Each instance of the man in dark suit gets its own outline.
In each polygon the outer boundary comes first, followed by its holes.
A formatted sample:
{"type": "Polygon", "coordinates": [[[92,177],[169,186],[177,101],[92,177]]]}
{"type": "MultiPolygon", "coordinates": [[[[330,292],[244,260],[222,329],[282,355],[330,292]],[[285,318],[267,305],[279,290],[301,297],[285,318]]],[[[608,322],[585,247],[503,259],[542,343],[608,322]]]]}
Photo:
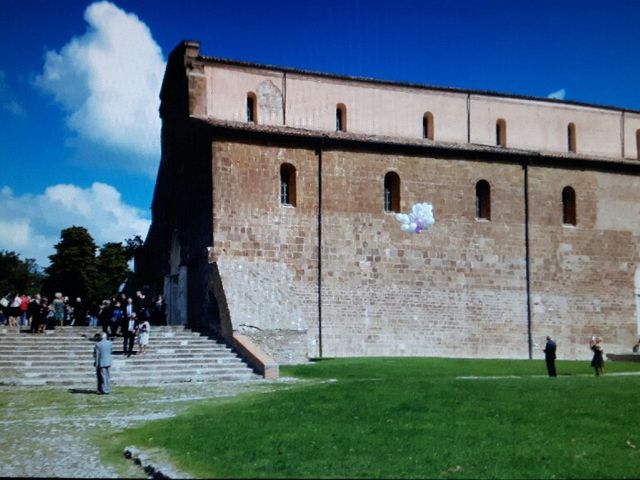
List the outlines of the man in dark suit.
{"type": "Polygon", "coordinates": [[[557,375],[555,366],[556,352],[556,344],[548,335],[546,338],[546,344],[544,349],[546,365],[547,367],[549,377],[556,377],[557,375]]]}
{"type": "Polygon", "coordinates": [[[30,333],[37,333],[40,323],[40,319],[39,314],[41,303],[41,298],[40,294],[36,294],[31,300],[28,306],[27,313],[27,317],[30,322],[30,333]]]}
{"type": "Polygon", "coordinates": [[[112,342],[107,339],[107,334],[103,332],[99,334],[101,339],[95,344],[94,351],[94,365],[96,368],[98,391],[99,394],[110,394],[110,376],[109,369],[112,363],[112,342]]]}
{"type": "Polygon", "coordinates": [[[130,358],[132,351],[133,353],[134,342],[138,326],[137,315],[133,310],[129,315],[125,317],[122,328],[123,334],[123,354],[130,358]]]}

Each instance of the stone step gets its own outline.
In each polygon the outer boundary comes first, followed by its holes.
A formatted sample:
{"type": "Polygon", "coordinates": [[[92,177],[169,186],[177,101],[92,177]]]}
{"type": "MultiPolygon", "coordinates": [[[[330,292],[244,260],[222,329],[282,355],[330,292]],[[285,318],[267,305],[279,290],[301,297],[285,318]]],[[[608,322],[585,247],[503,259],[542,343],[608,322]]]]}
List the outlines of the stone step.
{"type": "MultiPolygon", "coordinates": [[[[95,345],[95,341],[82,338],[66,341],[0,341],[0,347],[6,349],[22,347],[28,347],[45,346],[49,347],[81,345],[92,347],[95,345]]],[[[157,344],[155,345],[186,346],[219,346],[226,347],[226,344],[207,340],[174,340],[150,338],[149,345],[157,344]]],[[[122,345],[124,341],[123,337],[119,337],[112,341],[114,347],[118,345],[122,345]]],[[[135,337],[135,343],[138,343],[138,337],[135,337]]]]}
{"type": "MultiPolygon", "coordinates": [[[[152,375],[145,372],[137,372],[129,370],[125,370],[111,369],[111,375],[123,379],[133,380],[142,379],[160,379],[166,377],[176,376],[207,375],[213,376],[227,374],[246,374],[255,375],[253,372],[245,368],[228,366],[219,366],[221,367],[184,369],[164,369],[156,372],[152,375]]],[[[35,379],[94,379],[96,375],[94,367],[87,369],[73,369],[65,370],[64,374],[61,373],[55,374],[50,371],[42,371],[20,370],[8,369],[0,379],[0,384],[6,384],[8,379],[16,378],[35,379]]]]}
{"type": "MultiPolygon", "coordinates": [[[[61,351],[48,353],[40,352],[38,354],[22,355],[0,355],[0,361],[11,361],[40,360],[45,361],[50,360],[62,361],[60,360],[76,361],[80,360],[93,359],[93,355],[92,351],[73,351],[69,352],[61,351]]],[[[151,350],[147,350],[146,357],[160,360],[162,359],[173,358],[179,361],[186,361],[199,358],[204,359],[211,359],[228,357],[239,358],[234,352],[228,351],[219,351],[213,350],[209,351],[179,351],[177,353],[151,350]]],[[[113,355],[116,359],[125,357],[122,350],[114,350],[113,355]]],[[[129,359],[143,358],[136,348],[129,359]]]]}
{"type": "MultiPolygon", "coordinates": [[[[14,353],[30,353],[37,349],[44,352],[53,351],[93,351],[94,344],[81,341],[74,344],[64,345],[46,345],[42,344],[34,345],[0,345],[0,354],[5,353],[9,354],[14,353]]],[[[147,349],[162,350],[167,350],[178,351],[182,350],[205,351],[209,350],[214,351],[228,349],[226,345],[212,344],[206,344],[184,345],[170,343],[166,344],[162,343],[150,342],[147,349]]],[[[123,341],[112,344],[114,351],[123,346],[123,341]]],[[[138,345],[134,342],[136,349],[138,345]]]]}
{"type": "MultiPolygon", "coordinates": [[[[187,364],[180,359],[170,358],[156,358],[150,357],[137,359],[133,356],[125,359],[114,357],[114,364],[124,363],[135,366],[162,367],[166,365],[185,365],[189,366],[203,364],[240,364],[244,365],[238,357],[227,356],[211,357],[192,357],[187,364]]],[[[77,365],[81,363],[93,365],[93,357],[85,357],[84,362],[72,361],[63,358],[55,359],[44,359],[0,360],[0,368],[64,368],[70,365],[77,365]]]]}
{"type": "MultiPolygon", "coordinates": [[[[47,330],[43,332],[36,333],[32,333],[28,330],[0,330],[0,338],[68,338],[80,336],[94,337],[103,331],[99,329],[88,330],[90,329],[71,329],[66,331],[52,330],[47,330]]],[[[187,330],[175,331],[159,331],[152,328],[150,334],[155,336],[169,338],[173,337],[208,338],[207,334],[187,330]]],[[[118,330],[118,334],[121,334],[122,330],[118,330]]]]}
{"type": "MultiPolygon", "coordinates": [[[[48,347],[42,346],[27,346],[5,347],[0,346],[0,356],[14,357],[19,356],[43,354],[53,354],[80,353],[85,352],[89,354],[93,353],[94,349],[93,345],[81,344],[76,345],[62,346],[52,346],[48,347]]],[[[182,352],[195,352],[199,353],[214,352],[228,352],[232,351],[228,347],[221,345],[163,345],[154,343],[147,346],[149,352],[178,354],[182,352]]],[[[123,342],[113,345],[113,353],[123,351],[123,342]]],[[[134,342],[133,351],[139,350],[139,345],[134,342]]]]}
{"type": "MultiPolygon", "coordinates": [[[[163,359],[143,360],[132,360],[132,357],[128,359],[114,358],[114,365],[125,363],[137,368],[141,367],[150,368],[159,368],[171,365],[182,365],[188,368],[192,365],[201,365],[238,364],[248,368],[238,357],[195,357],[186,359],[175,359],[167,358],[163,359]]],[[[53,361],[41,360],[33,360],[29,359],[17,361],[3,361],[0,365],[0,369],[7,368],[47,368],[48,370],[63,369],[75,365],[93,365],[93,358],[87,357],[88,358],[65,359],[57,359],[53,361]]]]}
{"type": "MultiPolygon", "coordinates": [[[[28,329],[18,330],[14,328],[9,329],[0,327],[0,338],[69,338],[77,336],[82,336],[93,337],[102,331],[100,328],[76,327],[64,327],[63,329],[47,330],[40,333],[32,334],[28,329]]],[[[183,329],[181,330],[165,330],[167,329],[158,330],[158,327],[152,327],[150,334],[155,336],[171,338],[180,336],[192,338],[209,338],[206,334],[183,329]]]]}
{"type": "MultiPolygon", "coordinates": [[[[94,348],[83,348],[53,349],[22,350],[12,351],[0,351],[0,359],[9,360],[16,359],[20,360],[29,357],[66,357],[93,356],[94,348]]],[[[148,347],[145,355],[157,356],[161,356],[173,355],[177,356],[202,355],[212,355],[216,356],[225,355],[237,355],[231,349],[225,348],[185,348],[181,347],[177,348],[160,348],[148,347]]],[[[123,354],[123,346],[118,346],[111,351],[115,356],[123,354]]],[[[135,345],[133,349],[133,355],[140,355],[139,350],[139,346],[135,345]]]]}
{"type": "MultiPolygon", "coordinates": [[[[29,340],[36,341],[59,341],[72,340],[80,338],[84,338],[92,341],[96,339],[96,335],[90,332],[84,333],[78,333],[58,335],[56,334],[29,334],[29,333],[10,335],[0,335],[0,342],[29,340]]],[[[150,338],[173,340],[203,340],[216,342],[216,339],[206,335],[197,334],[173,333],[166,333],[150,332],[150,338]]],[[[115,338],[122,338],[120,331],[115,338]]]]}
{"type": "MultiPolygon", "coordinates": [[[[168,375],[210,374],[221,373],[244,373],[249,370],[243,364],[207,364],[209,365],[191,366],[186,366],[174,365],[156,369],[151,373],[147,369],[133,368],[129,366],[120,366],[114,365],[110,368],[112,375],[116,374],[123,377],[132,378],[158,377],[168,375]]],[[[1,383],[4,378],[10,378],[21,375],[27,378],[46,378],[50,377],[54,378],[71,376],[76,374],[85,375],[95,375],[95,368],[92,366],[69,366],[64,369],[53,372],[49,369],[31,368],[3,368],[3,376],[0,380],[1,383]]]]}
{"type": "MultiPolygon", "coordinates": [[[[197,383],[234,383],[260,380],[260,377],[252,373],[248,374],[232,374],[200,375],[178,376],[174,375],[161,378],[131,379],[112,377],[111,381],[112,387],[123,386],[131,386],[135,387],[144,386],[152,386],[164,384],[197,383]]],[[[93,376],[73,378],[74,377],[56,378],[25,378],[21,377],[9,378],[5,381],[0,381],[0,384],[6,385],[27,386],[64,386],[95,390],[96,386],[95,372],[93,376]]]]}
{"type": "MultiPolygon", "coordinates": [[[[222,365],[217,367],[212,366],[188,369],[160,369],[151,373],[133,369],[118,369],[114,367],[111,368],[111,375],[116,376],[121,379],[135,379],[158,378],[169,376],[188,376],[194,374],[201,375],[232,374],[246,374],[255,375],[252,371],[241,366],[226,366],[222,365]]],[[[87,376],[92,379],[95,378],[95,368],[91,367],[88,368],[71,368],[62,372],[40,371],[42,370],[7,369],[2,373],[6,374],[0,379],[0,383],[4,383],[5,379],[18,377],[22,377],[32,379],[50,379],[81,378],[87,376]]]]}
{"type": "MultiPolygon", "coordinates": [[[[189,353],[178,356],[170,355],[152,355],[148,353],[144,355],[139,355],[133,354],[129,357],[118,353],[113,356],[114,363],[124,362],[139,365],[161,365],[169,363],[183,364],[187,365],[200,362],[213,362],[218,363],[222,361],[235,361],[244,364],[242,360],[239,356],[232,354],[193,354],[189,353]]],[[[66,365],[81,363],[93,363],[93,355],[63,355],[51,356],[43,355],[31,357],[14,358],[10,357],[0,357],[0,368],[4,366],[32,364],[33,365],[47,365],[53,368],[62,367],[66,365]]]]}
{"type": "MultiPolygon", "coordinates": [[[[114,385],[152,385],[168,383],[216,381],[245,381],[260,378],[226,345],[208,336],[179,327],[152,327],[150,343],[146,354],[139,356],[137,343],[131,358],[122,355],[122,336],[114,339],[114,362],[111,370],[114,378],[114,385]]],[[[27,385],[74,385],[95,383],[95,369],[93,365],[94,336],[102,329],[90,327],[62,327],[45,334],[18,333],[17,329],[0,329],[0,384],[27,385]]]]}

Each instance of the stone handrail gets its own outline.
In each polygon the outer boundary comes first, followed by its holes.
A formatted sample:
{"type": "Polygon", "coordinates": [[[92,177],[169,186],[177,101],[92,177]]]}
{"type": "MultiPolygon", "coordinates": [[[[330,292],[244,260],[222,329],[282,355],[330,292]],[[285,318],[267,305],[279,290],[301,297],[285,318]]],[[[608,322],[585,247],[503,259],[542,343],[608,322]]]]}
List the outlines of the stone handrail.
{"type": "Polygon", "coordinates": [[[248,337],[244,335],[234,333],[232,339],[233,347],[250,366],[256,370],[266,379],[275,379],[279,377],[279,365],[273,358],[264,352],[248,337]]]}

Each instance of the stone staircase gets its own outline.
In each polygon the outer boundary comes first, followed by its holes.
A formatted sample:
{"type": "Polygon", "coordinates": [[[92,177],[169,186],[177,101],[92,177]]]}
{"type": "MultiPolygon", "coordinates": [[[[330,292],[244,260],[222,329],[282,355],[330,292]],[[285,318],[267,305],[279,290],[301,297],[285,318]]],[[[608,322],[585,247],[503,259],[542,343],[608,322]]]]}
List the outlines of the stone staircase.
{"type": "MultiPolygon", "coordinates": [[[[147,352],[143,355],[137,354],[138,346],[134,346],[134,354],[128,358],[122,353],[123,341],[120,336],[113,340],[113,364],[111,368],[112,386],[150,386],[188,382],[241,382],[261,379],[229,347],[208,337],[181,327],[171,326],[152,326],[147,352]]],[[[26,331],[19,332],[16,327],[0,327],[0,385],[54,385],[96,389],[96,377],[93,360],[94,336],[102,330],[94,327],[64,327],[38,334],[31,334],[26,331]]]]}

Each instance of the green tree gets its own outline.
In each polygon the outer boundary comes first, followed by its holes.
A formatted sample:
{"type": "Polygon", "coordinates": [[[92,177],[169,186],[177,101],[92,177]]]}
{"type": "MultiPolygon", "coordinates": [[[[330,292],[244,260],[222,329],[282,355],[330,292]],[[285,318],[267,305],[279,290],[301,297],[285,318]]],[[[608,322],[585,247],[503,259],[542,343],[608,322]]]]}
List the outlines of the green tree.
{"type": "Polygon", "coordinates": [[[127,248],[120,243],[110,242],[105,244],[101,247],[99,255],[96,260],[98,275],[96,283],[96,293],[100,299],[108,298],[114,295],[117,291],[119,286],[126,280],[129,273],[127,248]]]}
{"type": "Polygon", "coordinates": [[[2,250],[0,253],[0,297],[11,293],[26,293],[31,296],[39,292],[41,287],[44,276],[34,260],[28,258],[24,260],[20,259],[19,254],[9,251],[2,250]]]}
{"type": "Polygon", "coordinates": [[[94,298],[96,293],[97,270],[96,263],[96,245],[92,237],[84,227],[73,226],[61,231],[61,239],[55,247],[56,251],[53,255],[49,256],[51,262],[45,271],[47,276],[44,283],[44,292],[50,296],[58,290],[71,298],[80,297],[84,299],[94,298]]]}
{"type": "Polygon", "coordinates": [[[135,257],[136,253],[142,249],[144,243],[140,235],[137,235],[131,238],[125,239],[125,249],[127,256],[128,260],[135,257]]]}

